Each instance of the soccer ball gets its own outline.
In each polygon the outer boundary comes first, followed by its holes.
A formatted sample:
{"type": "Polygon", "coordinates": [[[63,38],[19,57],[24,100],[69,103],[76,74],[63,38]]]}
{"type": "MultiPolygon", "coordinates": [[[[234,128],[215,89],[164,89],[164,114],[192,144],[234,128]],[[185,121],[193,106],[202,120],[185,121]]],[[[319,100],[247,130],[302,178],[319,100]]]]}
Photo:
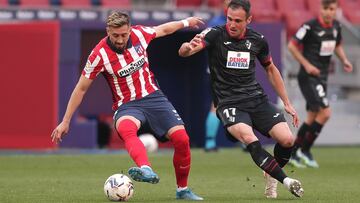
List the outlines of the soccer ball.
{"type": "Polygon", "coordinates": [[[147,134],[149,133],[145,134],[141,134],[139,137],[140,141],[141,140],[145,147],[148,152],[156,152],[158,148],[158,143],[155,137],[151,134],[147,134]]]}
{"type": "Polygon", "coordinates": [[[130,199],[133,195],[134,191],[134,187],[132,182],[126,175],[120,174],[115,174],[111,176],[105,181],[104,188],[104,190],[105,194],[109,200],[114,201],[126,201],[130,199]]]}

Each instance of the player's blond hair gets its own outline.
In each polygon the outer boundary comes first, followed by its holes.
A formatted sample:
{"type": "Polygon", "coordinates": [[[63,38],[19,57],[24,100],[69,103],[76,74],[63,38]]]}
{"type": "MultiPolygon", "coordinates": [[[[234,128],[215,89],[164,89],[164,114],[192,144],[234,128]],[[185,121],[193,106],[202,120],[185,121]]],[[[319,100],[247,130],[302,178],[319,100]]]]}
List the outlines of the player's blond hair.
{"type": "Polygon", "coordinates": [[[106,23],[108,28],[109,27],[116,27],[114,28],[120,27],[126,25],[130,26],[130,18],[128,14],[116,11],[114,12],[112,12],[108,17],[106,23]]]}

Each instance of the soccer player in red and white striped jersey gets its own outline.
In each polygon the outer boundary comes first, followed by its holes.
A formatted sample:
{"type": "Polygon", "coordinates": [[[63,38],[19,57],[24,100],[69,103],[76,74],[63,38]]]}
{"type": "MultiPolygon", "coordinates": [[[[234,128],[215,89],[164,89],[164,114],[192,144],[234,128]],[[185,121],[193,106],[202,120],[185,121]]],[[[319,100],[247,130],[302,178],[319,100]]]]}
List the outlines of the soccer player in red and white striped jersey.
{"type": "Polygon", "coordinates": [[[155,80],[154,75],[150,70],[148,56],[146,50],[149,44],[153,39],[171,34],[180,29],[187,27],[197,27],[203,23],[201,19],[196,17],[190,17],[180,21],[173,21],[153,27],[142,26],[138,25],[130,26],[130,19],[127,14],[119,12],[114,12],[107,19],[107,36],[98,43],[89,55],[87,63],[73,92],[68,103],[67,109],[61,123],[56,127],[51,136],[54,142],[59,142],[69,129],[69,124],[73,114],[80,104],[84,95],[97,75],[101,73],[104,75],[112,91],[113,99],[114,120],[117,131],[123,141],[129,154],[137,166],[129,169],[129,174],[134,180],[142,182],[159,183],[159,177],[152,169],[144,146],[137,136],[137,132],[142,125],[147,124],[157,138],[170,140],[174,146],[174,152],[173,163],[176,176],[177,186],[176,199],[201,200],[203,199],[192,192],[187,186],[188,177],[190,169],[191,156],[190,151],[189,138],[185,129],[183,121],[173,106],[159,88],[155,80]]]}

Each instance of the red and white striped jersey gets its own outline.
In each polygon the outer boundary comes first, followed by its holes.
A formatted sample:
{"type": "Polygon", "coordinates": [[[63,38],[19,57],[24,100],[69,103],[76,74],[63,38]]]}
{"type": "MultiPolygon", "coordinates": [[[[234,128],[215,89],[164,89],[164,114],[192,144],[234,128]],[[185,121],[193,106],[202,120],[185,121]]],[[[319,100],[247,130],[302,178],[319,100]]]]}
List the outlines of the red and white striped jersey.
{"type": "Polygon", "coordinates": [[[132,26],[128,44],[123,52],[118,53],[111,49],[107,41],[107,37],[103,38],[92,51],[88,58],[87,63],[82,72],[85,77],[91,79],[95,79],[98,74],[102,73],[105,77],[111,89],[113,97],[113,110],[115,110],[121,105],[130,101],[142,98],[159,89],[155,80],[154,75],[150,70],[148,56],[146,50],[151,40],[155,38],[156,34],[154,29],[150,27],[138,26],[132,26]]]}

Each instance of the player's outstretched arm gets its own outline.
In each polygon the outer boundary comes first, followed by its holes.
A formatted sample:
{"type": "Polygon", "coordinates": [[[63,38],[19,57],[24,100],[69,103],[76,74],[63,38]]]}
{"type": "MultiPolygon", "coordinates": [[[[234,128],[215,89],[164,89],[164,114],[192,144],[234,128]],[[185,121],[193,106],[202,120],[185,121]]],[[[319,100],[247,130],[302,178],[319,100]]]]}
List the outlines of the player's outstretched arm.
{"type": "Polygon", "coordinates": [[[338,57],[342,62],[344,66],[344,70],[347,72],[352,72],[353,68],[352,64],[351,64],[347,58],[344,50],[342,45],[341,44],[339,45],[335,48],[335,52],[338,57]]]}
{"type": "Polygon", "coordinates": [[[62,121],[53,131],[51,135],[52,141],[56,143],[60,142],[62,139],[62,137],[68,133],[71,119],[76,109],[77,109],[81,102],[85,94],[90,86],[92,82],[92,80],[85,77],[82,74],[76,86],[73,91],[69,100],[65,114],[62,121]]]}
{"type": "Polygon", "coordinates": [[[198,28],[199,28],[199,26],[204,24],[204,23],[201,18],[197,17],[190,17],[180,21],[174,21],[162,24],[155,27],[154,27],[156,34],[156,38],[165,36],[173,33],[176,31],[185,27],[198,28]]]}
{"type": "Polygon", "coordinates": [[[298,127],[299,123],[299,118],[296,111],[292,105],[288,97],[283,80],[279,71],[277,67],[272,63],[266,67],[266,72],[269,80],[272,85],[284,104],[285,111],[292,116],[293,120],[293,126],[298,127]]]}

